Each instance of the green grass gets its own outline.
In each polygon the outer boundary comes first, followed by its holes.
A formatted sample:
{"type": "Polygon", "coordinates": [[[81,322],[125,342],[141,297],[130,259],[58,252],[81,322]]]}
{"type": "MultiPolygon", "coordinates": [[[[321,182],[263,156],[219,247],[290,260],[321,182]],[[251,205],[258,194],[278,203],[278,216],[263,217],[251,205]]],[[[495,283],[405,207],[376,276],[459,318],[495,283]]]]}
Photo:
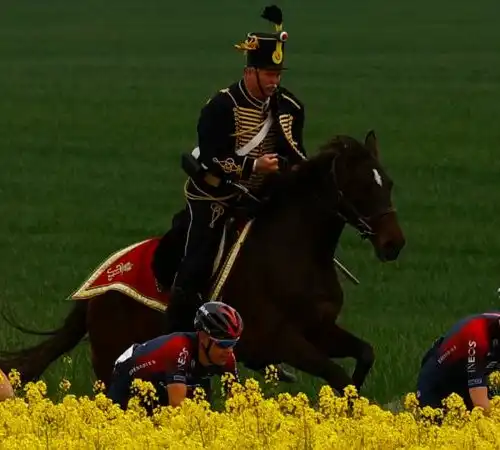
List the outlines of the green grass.
{"type": "MultiPolygon", "coordinates": [[[[10,2],[0,15],[0,199],[0,293],[3,303],[13,307],[22,323],[41,329],[57,326],[70,308],[63,300],[99,261],[119,247],[167,229],[171,214],[181,206],[184,175],[179,166],[179,153],[194,147],[198,111],[210,95],[239,77],[243,59],[232,47],[250,30],[268,26],[257,16],[262,5],[224,1],[193,1],[182,11],[183,4],[157,1],[37,1],[10,2]]],[[[413,389],[420,356],[437,334],[463,315],[497,306],[499,235],[498,188],[500,127],[498,123],[500,84],[500,30],[496,22],[500,7],[493,1],[400,2],[395,0],[343,2],[289,0],[282,2],[289,38],[287,63],[291,68],[283,82],[307,104],[306,141],[310,152],[336,132],[362,137],[372,127],[379,135],[383,160],[396,183],[395,196],[408,245],[397,264],[378,264],[368,243],[360,242],[349,229],[342,238],[340,258],[363,281],[357,288],[345,283],[346,303],[340,322],[376,346],[377,361],[364,393],[381,402],[391,401],[403,392],[413,389]]],[[[78,390],[87,391],[93,378],[84,343],[74,352],[73,378],[78,390]]],[[[11,348],[34,341],[3,326],[0,331],[0,348],[11,348]]],[[[295,390],[315,391],[321,382],[304,377],[295,390]]],[[[58,362],[47,372],[49,383],[59,379],[64,367],[58,362]]]]}

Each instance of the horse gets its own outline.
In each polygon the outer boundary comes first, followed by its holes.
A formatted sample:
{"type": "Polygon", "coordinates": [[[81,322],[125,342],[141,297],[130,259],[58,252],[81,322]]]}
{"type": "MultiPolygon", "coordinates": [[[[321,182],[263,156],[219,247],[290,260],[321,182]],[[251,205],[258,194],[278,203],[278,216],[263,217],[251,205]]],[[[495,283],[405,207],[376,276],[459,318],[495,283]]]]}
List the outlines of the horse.
{"type": "MultiPolygon", "coordinates": [[[[406,244],[392,199],[393,181],[381,164],[376,133],[371,129],[366,135],[363,143],[349,136],[337,135],[324,144],[314,156],[276,177],[266,200],[239,234],[239,240],[225,261],[211,295],[235,307],[244,318],[244,332],[235,351],[238,361],[250,369],[283,363],[324,380],[339,393],[349,384],[360,390],[374,363],[375,353],[372,345],[336,324],[344,301],[343,293],[333,261],[340,236],[347,223],[370,243],[379,262],[395,261],[406,244]],[[354,357],[356,364],[351,376],[332,359],[354,357]]],[[[51,363],[74,347],[88,334],[91,350],[91,360],[96,377],[107,384],[110,380],[115,360],[131,344],[144,341],[162,334],[163,315],[168,303],[168,292],[150,288],[155,284],[151,268],[160,238],[151,238],[119,251],[93,274],[73,298],[73,307],[59,329],[38,333],[50,336],[46,340],[32,347],[15,351],[5,351],[0,354],[0,368],[6,371],[16,368],[25,382],[39,378],[51,363]],[[128,284],[114,282],[118,277],[128,277],[128,284]],[[95,280],[107,278],[99,285],[95,280]]],[[[173,256],[169,264],[173,279],[182,244],[179,231],[174,226],[169,240],[173,256]]],[[[24,332],[32,331],[18,326],[24,332]]]]}

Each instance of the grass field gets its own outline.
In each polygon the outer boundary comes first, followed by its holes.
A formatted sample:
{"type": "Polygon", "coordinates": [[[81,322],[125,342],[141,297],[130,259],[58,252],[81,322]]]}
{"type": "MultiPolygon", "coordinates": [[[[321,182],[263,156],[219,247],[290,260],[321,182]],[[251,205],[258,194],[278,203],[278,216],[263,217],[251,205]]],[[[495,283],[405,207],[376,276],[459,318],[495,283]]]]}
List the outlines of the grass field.
{"type": "MultiPolygon", "coordinates": [[[[179,153],[194,147],[198,111],[212,93],[238,79],[244,59],[231,47],[253,29],[268,27],[258,16],[263,5],[258,2],[202,1],[182,3],[148,0],[95,1],[7,1],[0,15],[0,298],[25,325],[45,329],[58,325],[71,306],[63,300],[108,253],[147,236],[163,233],[182,202],[183,174],[179,166],[179,153]]],[[[395,0],[341,2],[285,0],[281,3],[289,36],[287,62],[291,69],[282,81],[302,99],[307,107],[306,142],[310,153],[336,132],[362,137],[372,127],[379,135],[383,161],[395,181],[395,197],[408,245],[397,264],[378,264],[368,243],[360,242],[350,229],[343,235],[339,257],[363,281],[357,288],[345,282],[346,302],[341,323],[375,345],[377,360],[364,394],[384,403],[413,388],[421,353],[438,334],[463,315],[499,306],[495,291],[500,282],[499,191],[500,35],[498,2],[454,0],[403,2],[395,0]]],[[[84,343],[75,350],[72,379],[78,391],[89,391],[92,375],[84,343]]],[[[34,342],[3,325],[0,329],[0,348],[11,348],[34,342]]],[[[46,373],[49,383],[59,379],[64,368],[58,362],[46,373]]],[[[320,384],[303,376],[300,388],[313,392],[320,384]]]]}

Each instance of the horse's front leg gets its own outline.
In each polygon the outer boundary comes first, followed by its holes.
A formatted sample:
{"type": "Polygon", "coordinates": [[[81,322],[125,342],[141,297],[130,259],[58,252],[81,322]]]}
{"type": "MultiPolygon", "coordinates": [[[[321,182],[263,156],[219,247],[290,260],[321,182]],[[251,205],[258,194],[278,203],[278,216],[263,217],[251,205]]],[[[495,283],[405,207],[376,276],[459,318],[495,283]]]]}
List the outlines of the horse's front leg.
{"type": "Polygon", "coordinates": [[[356,363],[355,369],[352,376],[353,383],[357,389],[361,388],[373,365],[375,359],[373,347],[368,343],[342,328],[335,323],[338,317],[338,307],[328,300],[323,302],[318,302],[318,313],[317,324],[313,327],[309,327],[305,334],[307,339],[316,347],[331,358],[347,358],[351,357],[355,359],[356,363]]]}
{"type": "Polygon", "coordinates": [[[301,330],[291,324],[284,327],[280,330],[279,336],[275,337],[273,345],[276,360],[284,362],[297,369],[305,372],[313,376],[323,378],[332,388],[341,394],[346,386],[354,384],[353,379],[351,379],[342,367],[330,359],[329,355],[313,344],[303,335],[301,330]]]}

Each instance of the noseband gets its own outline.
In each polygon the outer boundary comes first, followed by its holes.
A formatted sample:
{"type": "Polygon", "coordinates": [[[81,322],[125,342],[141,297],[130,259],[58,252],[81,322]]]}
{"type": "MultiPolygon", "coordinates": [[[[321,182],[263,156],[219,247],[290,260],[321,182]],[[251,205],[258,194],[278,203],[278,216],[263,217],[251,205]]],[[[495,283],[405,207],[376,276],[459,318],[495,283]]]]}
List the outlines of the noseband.
{"type": "Polygon", "coordinates": [[[369,223],[376,219],[395,211],[395,208],[391,207],[382,209],[371,216],[367,216],[359,212],[354,205],[344,194],[337,181],[336,167],[336,163],[339,153],[337,153],[333,158],[331,168],[329,172],[333,179],[333,183],[337,196],[336,206],[333,212],[338,217],[344,222],[349,224],[357,230],[361,238],[365,239],[376,234],[373,230],[369,223]]]}

